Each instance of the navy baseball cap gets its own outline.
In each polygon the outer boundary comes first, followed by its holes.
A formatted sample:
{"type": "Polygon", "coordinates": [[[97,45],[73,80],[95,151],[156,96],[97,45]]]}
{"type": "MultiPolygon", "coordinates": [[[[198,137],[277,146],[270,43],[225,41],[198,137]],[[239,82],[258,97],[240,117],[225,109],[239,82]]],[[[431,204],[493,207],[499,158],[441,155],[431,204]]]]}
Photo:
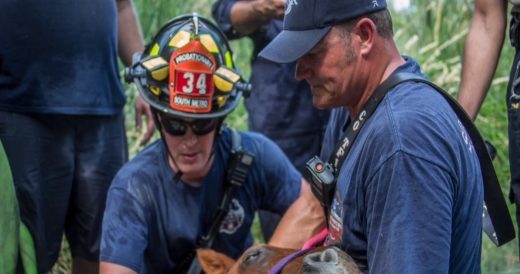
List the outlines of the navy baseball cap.
{"type": "Polygon", "coordinates": [[[260,57],[279,63],[289,63],[297,60],[315,46],[328,32],[332,26],[366,14],[372,13],[387,8],[386,0],[286,0],[283,29],[259,54],[260,57]]]}

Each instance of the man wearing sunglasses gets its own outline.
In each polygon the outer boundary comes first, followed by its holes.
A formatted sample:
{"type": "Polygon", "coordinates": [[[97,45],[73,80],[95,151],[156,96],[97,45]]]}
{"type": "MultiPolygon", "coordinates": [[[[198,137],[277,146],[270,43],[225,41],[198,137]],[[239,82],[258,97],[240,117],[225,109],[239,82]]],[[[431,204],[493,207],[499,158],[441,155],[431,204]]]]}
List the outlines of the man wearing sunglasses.
{"type": "Polygon", "coordinates": [[[287,217],[282,219],[269,244],[297,248],[324,225],[323,211],[307,184],[278,147],[264,136],[254,133],[239,133],[223,125],[223,120],[238,104],[243,90],[247,90],[247,85],[232,68],[233,62],[229,46],[220,30],[206,19],[193,14],[175,18],[163,27],[142,54],[134,56],[134,63],[127,74],[136,84],[143,98],[150,104],[161,139],[148,147],[122,168],[115,178],[109,191],[103,225],[101,248],[101,273],[184,273],[194,265],[194,249],[200,246],[210,247],[235,259],[254,242],[250,231],[256,209],[262,209],[281,214],[287,211],[287,217]]]}

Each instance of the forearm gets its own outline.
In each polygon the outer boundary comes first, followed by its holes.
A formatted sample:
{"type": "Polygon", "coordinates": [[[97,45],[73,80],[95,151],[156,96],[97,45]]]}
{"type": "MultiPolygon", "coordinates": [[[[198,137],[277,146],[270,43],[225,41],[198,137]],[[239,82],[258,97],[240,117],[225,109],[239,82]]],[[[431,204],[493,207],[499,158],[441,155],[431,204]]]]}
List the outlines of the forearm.
{"type": "Polygon", "coordinates": [[[283,13],[284,1],[277,0],[273,1],[267,0],[255,0],[251,1],[237,1],[230,10],[230,21],[236,31],[242,35],[248,35],[255,31],[263,25],[273,19],[283,19],[283,13]]]}
{"type": "Polygon", "coordinates": [[[230,16],[231,22],[235,30],[242,35],[246,35],[253,32],[267,22],[268,19],[263,17],[261,13],[256,10],[254,5],[256,1],[238,1],[232,6],[230,16]]]}
{"type": "Polygon", "coordinates": [[[139,24],[133,5],[132,0],[117,0],[118,16],[118,49],[119,55],[121,59],[125,66],[131,65],[132,61],[132,55],[136,52],[142,52],[144,48],[143,39],[140,29],[139,24]]]}
{"type": "Polygon", "coordinates": [[[318,200],[314,196],[307,182],[302,180],[301,194],[297,200],[292,204],[284,215],[277,227],[269,243],[271,245],[280,247],[300,249],[306,241],[325,227],[324,211],[318,200]]]}
{"type": "Polygon", "coordinates": [[[105,262],[101,262],[100,265],[100,274],[137,274],[137,272],[136,272],[131,269],[124,266],[112,263],[105,262]]]}
{"type": "Polygon", "coordinates": [[[461,83],[458,101],[469,115],[471,119],[475,119],[488,90],[494,75],[503,43],[506,24],[506,14],[507,2],[503,0],[475,0],[475,12],[465,44],[461,83]]]}

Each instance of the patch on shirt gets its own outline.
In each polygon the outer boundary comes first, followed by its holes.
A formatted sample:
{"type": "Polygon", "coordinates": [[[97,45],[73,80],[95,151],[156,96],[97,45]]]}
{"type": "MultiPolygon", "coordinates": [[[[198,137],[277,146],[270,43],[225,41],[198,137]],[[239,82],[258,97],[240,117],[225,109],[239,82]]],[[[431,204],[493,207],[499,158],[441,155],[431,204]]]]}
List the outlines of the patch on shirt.
{"type": "Polygon", "coordinates": [[[232,199],[230,204],[228,213],[222,222],[219,231],[221,233],[232,234],[236,232],[243,224],[245,215],[243,207],[237,199],[232,199]]]}
{"type": "Polygon", "coordinates": [[[343,228],[343,218],[342,220],[343,212],[343,203],[340,194],[336,189],[334,200],[333,198],[332,206],[329,217],[329,233],[326,241],[329,245],[333,245],[338,244],[342,242],[343,228]]]}

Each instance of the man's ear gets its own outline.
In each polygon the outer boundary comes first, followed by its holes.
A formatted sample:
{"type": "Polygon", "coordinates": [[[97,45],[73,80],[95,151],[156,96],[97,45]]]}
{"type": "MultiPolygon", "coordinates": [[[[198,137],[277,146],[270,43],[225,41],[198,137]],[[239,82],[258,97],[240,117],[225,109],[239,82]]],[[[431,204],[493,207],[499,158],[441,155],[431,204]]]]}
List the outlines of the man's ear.
{"type": "Polygon", "coordinates": [[[235,260],[221,253],[216,252],[212,249],[198,248],[196,251],[198,260],[203,271],[207,274],[226,274],[231,267],[235,264],[235,260]]]}
{"type": "Polygon", "coordinates": [[[373,48],[375,41],[377,33],[377,29],[373,21],[368,18],[362,18],[355,24],[354,30],[360,41],[360,48],[359,48],[361,56],[367,56],[373,48]]]}

